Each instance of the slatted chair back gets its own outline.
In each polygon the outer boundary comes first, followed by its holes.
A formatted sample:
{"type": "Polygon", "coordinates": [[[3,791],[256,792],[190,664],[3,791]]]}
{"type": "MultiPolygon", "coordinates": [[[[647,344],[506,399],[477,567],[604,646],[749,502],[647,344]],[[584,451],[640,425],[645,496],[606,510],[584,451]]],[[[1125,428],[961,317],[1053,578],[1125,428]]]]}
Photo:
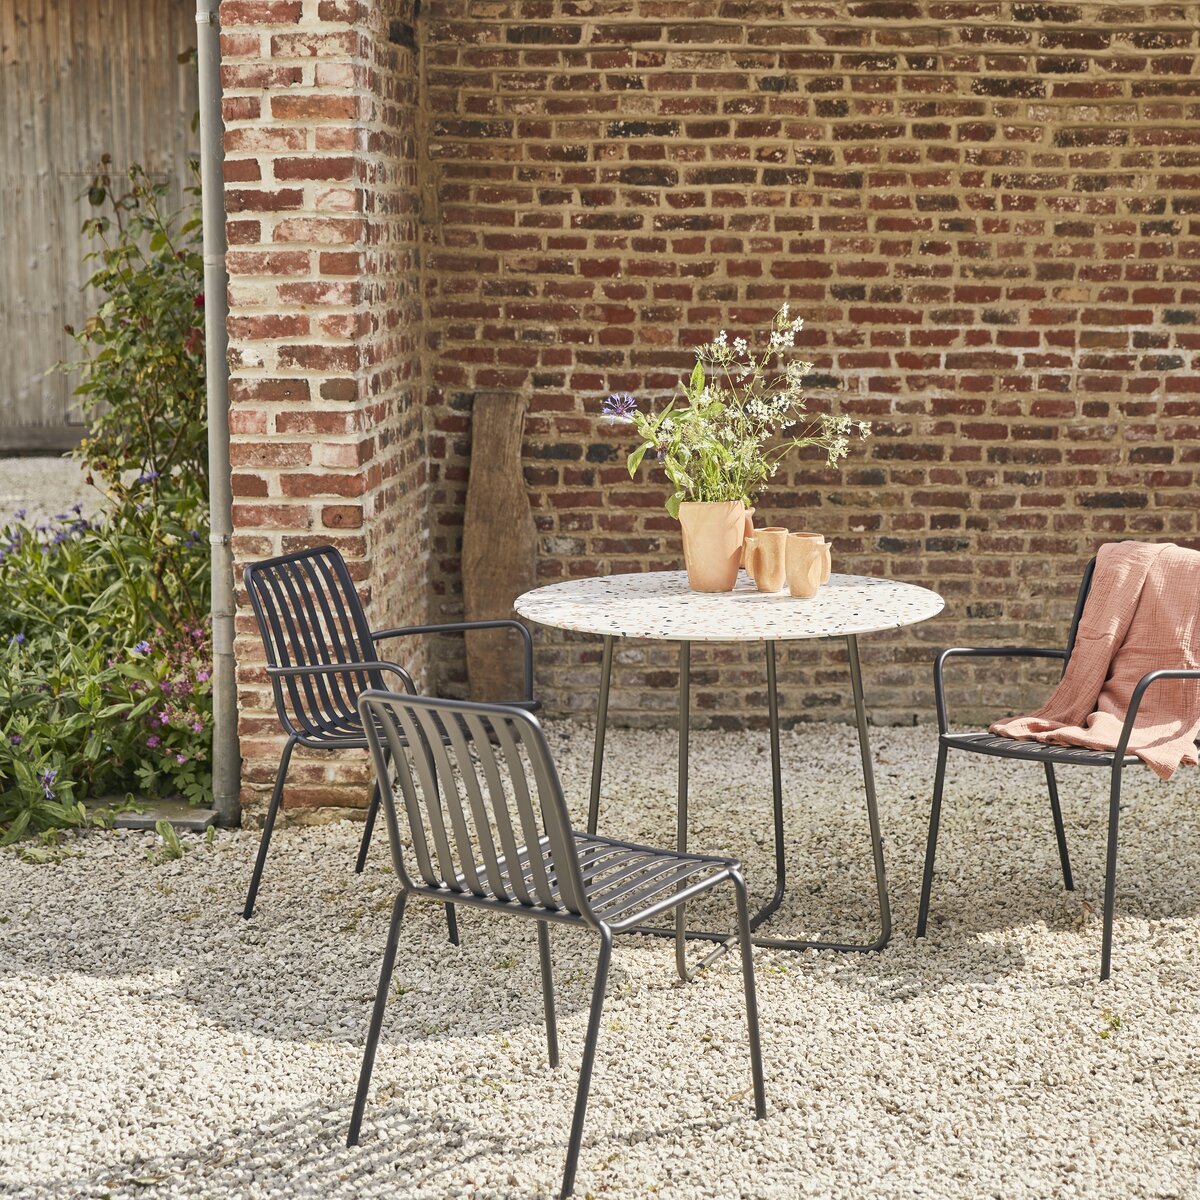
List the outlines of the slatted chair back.
{"type": "Polygon", "coordinates": [[[1079,626],[1088,596],[1089,596],[1097,561],[1094,556],[1086,566],[1069,630],[1066,648],[1066,655],[1063,668],[1064,672],[1075,646],[1079,626]]]}
{"type": "Polygon", "coordinates": [[[540,725],[532,715],[514,708],[374,691],[363,694],[358,702],[379,781],[389,780],[388,763],[395,764],[402,810],[400,814],[390,785],[382,788],[395,869],[406,887],[419,892],[447,890],[459,893],[465,900],[576,915],[596,924],[585,897],[577,851],[561,785],[540,725]],[[409,870],[404,842],[416,870],[409,870]]]}
{"type": "MultiPolygon", "coordinates": [[[[376,658],[369,626],[344,560],[336,548],[325,546],[247,565],[244,578],[270,667],[326,666],[338,663],[371,661],[376,658]]],[[[280,719],[303,735],[316,736],[349,721],[357,723],[357,698],[364,690],[385,686],[379,672],[348,671],[274,676],[271,681],[280,719]]]]}

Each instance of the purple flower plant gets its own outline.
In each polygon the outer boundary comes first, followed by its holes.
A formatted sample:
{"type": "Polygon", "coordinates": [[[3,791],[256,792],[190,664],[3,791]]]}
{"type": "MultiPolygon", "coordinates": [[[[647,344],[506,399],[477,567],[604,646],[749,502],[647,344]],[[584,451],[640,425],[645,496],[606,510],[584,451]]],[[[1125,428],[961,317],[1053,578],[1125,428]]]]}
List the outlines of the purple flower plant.
{"type": "Polygon", "coordinates": [[[148,654],[151,650],[151,646],[150,642],[146,640],[141,640],[133,648],[133,653],[140,655],[148,654]]]}
{"type": "Polygon", "coordinates": [[[607,418],[618,421],[629,421],[637,409],[636,401],[630,393],[614,393],[606,398],[602,404],[602,412],[607,418]]]}
{"type": "Polygon", "coordinates": [[[157,735],[152,735],[146,739],[146,743],[147,747],[153,749],[157,748],[161,743],[161,738],[157,735]]]}
{"type": "Polygon", "coordinates": [[[55,794],[53,787],[58,773],[56,769],[48,768],[38,774],[38,779],[42,786],[44,794],[47,799],[55,799],[55,794]]]}
{"type": "Polygon", "coordinates": [[[23,740],[21,734],[10,734],[9,739],[10,743],[15,746],[21,744],[23,740]]]}

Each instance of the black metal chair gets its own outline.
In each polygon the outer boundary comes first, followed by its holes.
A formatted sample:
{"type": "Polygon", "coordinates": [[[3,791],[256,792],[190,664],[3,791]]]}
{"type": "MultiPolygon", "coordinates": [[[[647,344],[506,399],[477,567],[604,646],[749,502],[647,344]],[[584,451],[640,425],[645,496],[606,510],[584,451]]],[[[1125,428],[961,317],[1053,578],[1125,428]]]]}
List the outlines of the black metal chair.
{"type": "Polygon", "coordinates": [[[612,938],[725,882],[735,889],[756,1117],[766,1115],[746,889],[737,860],[660,850],[573,831],[552,757],[537,719],[522,709],[371,691],[360,696],[359,705],[382,793],[393,862],[401,886],[395,902],[347,1140],[349,1147],[358,1142],[406,902],[410,894],[536,920],[550,1065],[559,1065],[548,924],[581,924],[598,932],[600,948],[561,1193],[565,1197],[573,1190],[610,960],[612,938]],[[404,818],[403,834],[389,777],[389,762],[395,766],[404,818]]]}
{"type": "Polygon", "coordinates": [[[952,648],[941,651],[935,662],[934,678],[939,744],[916,936],[925,937],[933,876],[947,757],[950,749],[1044,764],[1065,888],[1074,889],[1054,770],[1057,763],[1110,769],[1110,790],[1100,980],[1107,980],[1110,974],[1122,773],[1125,767],[1140,765],[1142,760],[1126,752],[1144,693],[1150,686],[1163,679],[1200,678],[1200,671],[1155,670],[1142,677],[1133,691],[1118,744],[1113,752],[1000,737],[987,732],[949,734],[943,675],[946,662],[953,657],[1041,658],[1062,660],[1064,673],[1075,643],[1084,606],[1092,585],[1096,562],[1093,558],[1085,570],[1064,650],[1036,648],[952,648]]]}
{"type": "MultiPolygon", "coordinates": [[[[503,628],[518,632],[524,643],[523,697],[511,703],[531,711],[539,707],[533,697],[533,655],[531,633],[516,619],[433,624],[372,631],[343,558],[335,547],[324,546],[247,565],[244,580],[263,641],[277,715],[287,734],[245,904],[244,917],[252,915],[292,753],[297,745],[317,750],[367,749],[357,701],[365,690],[385,688],[385,675],[394,677],[407,692],[417,691],[406,668],[378,656],[375,643],[402,636],[503,628]]],[[[379,782],[374,783],[355,869],[363,871],[379,804],[379,782]]],[[[458,943],[454,908],[446,905],[450,941],[458,943]]]]}

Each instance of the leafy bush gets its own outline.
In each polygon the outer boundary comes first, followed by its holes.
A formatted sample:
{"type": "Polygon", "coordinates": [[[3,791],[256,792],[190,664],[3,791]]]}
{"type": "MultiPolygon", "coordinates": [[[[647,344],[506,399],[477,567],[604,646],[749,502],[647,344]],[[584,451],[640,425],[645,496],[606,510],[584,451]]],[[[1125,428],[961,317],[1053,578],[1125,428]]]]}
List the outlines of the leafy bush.
{"type": "Polygon", "coordinates": [[[195,203],[181,216],[163,215],[164,188],[134,167],[123,192],[103,173],[94,180],[88,196],[101,211],[84,226],[99,242],[89,283],[100,295],[99,308],[75,336],[84,353],[79,388],[90,432],[76,453],[104,498],[100,516],[89,520],[77,509],[36,525],[19,513],[0,533],[0,833],[7,842],[40,830],[85,821],[82,800],[117,790],[205,799],[211,791],[209,585],[207,497],[202,272],[195,203]]]}

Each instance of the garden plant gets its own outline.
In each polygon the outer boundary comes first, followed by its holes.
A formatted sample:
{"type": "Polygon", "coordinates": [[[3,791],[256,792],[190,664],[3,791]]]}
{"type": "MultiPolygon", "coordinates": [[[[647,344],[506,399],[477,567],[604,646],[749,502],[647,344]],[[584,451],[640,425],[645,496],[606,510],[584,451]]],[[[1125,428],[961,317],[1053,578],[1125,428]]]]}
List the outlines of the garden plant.
{"type": "Polygon", "coordinates": [[[96,212],[84,226],[97,244],[87,261],[98,306],[81,329],[67,329],[81,349],[79,395],[89,433],[74,453],[103,499],[94,517],[77,508],[34,524],[19,510],[0,532],[0,841],[9,842],[44,830],[85,823],[87,798],[132,792],[145,796],[179,795],[195,802],[207,796],[211,787],[209,580],[202,265],[194,187],[183,213],[165,212],[166,187],[135,166],[117,187],[104,162],[87,195],[96,212]]]}

